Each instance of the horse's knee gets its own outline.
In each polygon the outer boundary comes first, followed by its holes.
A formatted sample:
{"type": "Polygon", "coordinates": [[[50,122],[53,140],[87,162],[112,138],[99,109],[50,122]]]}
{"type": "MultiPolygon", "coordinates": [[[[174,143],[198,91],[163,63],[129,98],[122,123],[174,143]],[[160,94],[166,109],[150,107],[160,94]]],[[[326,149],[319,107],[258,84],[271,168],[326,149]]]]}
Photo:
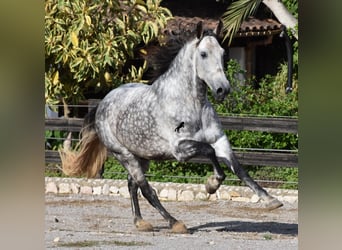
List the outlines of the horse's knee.
{"type": "Polygon", "coordinates": [[[202,155],[211,158],[215,157],[215,150],[210,144],[198,141],[190,140],[181,140],[183,141],[179,141],[175,151],[175,156],[178,161],[186,161],[193,157],[197,156],[198,155],[202,155]]]}

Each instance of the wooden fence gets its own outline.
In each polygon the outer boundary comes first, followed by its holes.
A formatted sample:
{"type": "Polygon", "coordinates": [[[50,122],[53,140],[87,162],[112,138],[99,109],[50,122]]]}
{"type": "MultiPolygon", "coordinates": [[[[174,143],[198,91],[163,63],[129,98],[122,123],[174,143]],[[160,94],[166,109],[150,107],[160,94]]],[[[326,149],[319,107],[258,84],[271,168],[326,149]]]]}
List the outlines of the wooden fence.
{"type": "MultiPolygon", "coordinates": [[[[272,118],[250,117],[220,116],[220,118],[222,125],[225,130],[238,130],[259,131],[277,133],[289,133],[298,134],[298,119],[292,118],[272,118]]],[[[298,167],[298,151],[294,150],[283,150],[261,149],[235,149],[234,151],[241,165],[273,166],[286,167],[298,167]]],[[[79,132],[83,123],[83,119],[73,118],[68,119],[58,118],[47,118],[45,121],[45,130],[54,130],[74,132],[79,132]]],[[[58,151],[46,150],[45,153],[45,159],[46,163],[60,162],[58,151]]],[[[189,162],[202,163],[211,163],[208,159],[200,157],[194,158],[189,162]]]]}

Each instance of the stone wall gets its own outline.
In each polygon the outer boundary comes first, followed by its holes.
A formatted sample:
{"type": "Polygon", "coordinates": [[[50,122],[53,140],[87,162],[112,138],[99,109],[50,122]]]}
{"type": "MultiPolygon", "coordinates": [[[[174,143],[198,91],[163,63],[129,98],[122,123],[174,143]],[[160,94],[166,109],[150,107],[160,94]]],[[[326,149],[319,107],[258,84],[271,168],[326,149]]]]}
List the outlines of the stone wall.
{"type": "MultiPolygon", "coordinates": [[[[226,200],[250,202],[259,202],[259,197],[252,192],[248,187],[230,186],[222,185],[215,194],[209,195],[205,190],[204,184],[187,184],[171,183],[149,182],[159,196],[160,200],[175,201],[208,200],[226,200]]],[[[45,193],[62,194],[77,194],[100,195],[115,195],[129,198],[129,194],[126,180],[96,179],[72,178],[67,178],[45,177],[45,193]]],[[[280,200],[292,203],[298,202],[298,190],[277,189],[265,188],[269,193],[280,200]]]]}

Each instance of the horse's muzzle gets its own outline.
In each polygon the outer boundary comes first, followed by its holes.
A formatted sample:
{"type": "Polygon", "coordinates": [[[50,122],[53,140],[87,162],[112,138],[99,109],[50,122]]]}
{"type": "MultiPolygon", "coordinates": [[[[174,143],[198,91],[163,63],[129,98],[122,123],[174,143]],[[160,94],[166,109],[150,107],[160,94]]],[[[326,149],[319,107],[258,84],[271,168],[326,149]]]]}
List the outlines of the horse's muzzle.
{"type": "Polygon", "coordinates": [[[226,88],[221,87],[217,88],[217,89],[214,96],[215,96],[216,101],[220,102],[224,102],[223,101],[228,94],[229,94],[230,90],[230,88],[226,88]]]}

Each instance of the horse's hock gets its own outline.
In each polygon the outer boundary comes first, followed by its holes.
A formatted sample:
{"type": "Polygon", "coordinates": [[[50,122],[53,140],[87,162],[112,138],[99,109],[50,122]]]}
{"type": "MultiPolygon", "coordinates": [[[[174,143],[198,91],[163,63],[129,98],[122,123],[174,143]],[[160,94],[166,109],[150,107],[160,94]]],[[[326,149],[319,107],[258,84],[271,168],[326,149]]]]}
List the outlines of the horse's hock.
{"type": "MultiPolygon", "coordinates": [[[[213,194],[209,195],[206,191],[204,184],[190,184],[150,182],[151,185],[156,192],[160,200],[165,201],[181,201],[204,200],[226,200],[255,203],[260,201],[259,197],[256,196],[250,188],[246,187],[231,186],[221,185],[219,189],[213,194]]],[[[95,179],[71,178],[45,177],[45,194],[50,193],[63,195],[70,194],[101,195],[105,195],[122,196],[126,198],[130,197],[127,186],[127,180],[95,179]]],[[[298,201],[298,190],[266,188],[267,192],[282,202],[297,203],[298,201]]]]}

